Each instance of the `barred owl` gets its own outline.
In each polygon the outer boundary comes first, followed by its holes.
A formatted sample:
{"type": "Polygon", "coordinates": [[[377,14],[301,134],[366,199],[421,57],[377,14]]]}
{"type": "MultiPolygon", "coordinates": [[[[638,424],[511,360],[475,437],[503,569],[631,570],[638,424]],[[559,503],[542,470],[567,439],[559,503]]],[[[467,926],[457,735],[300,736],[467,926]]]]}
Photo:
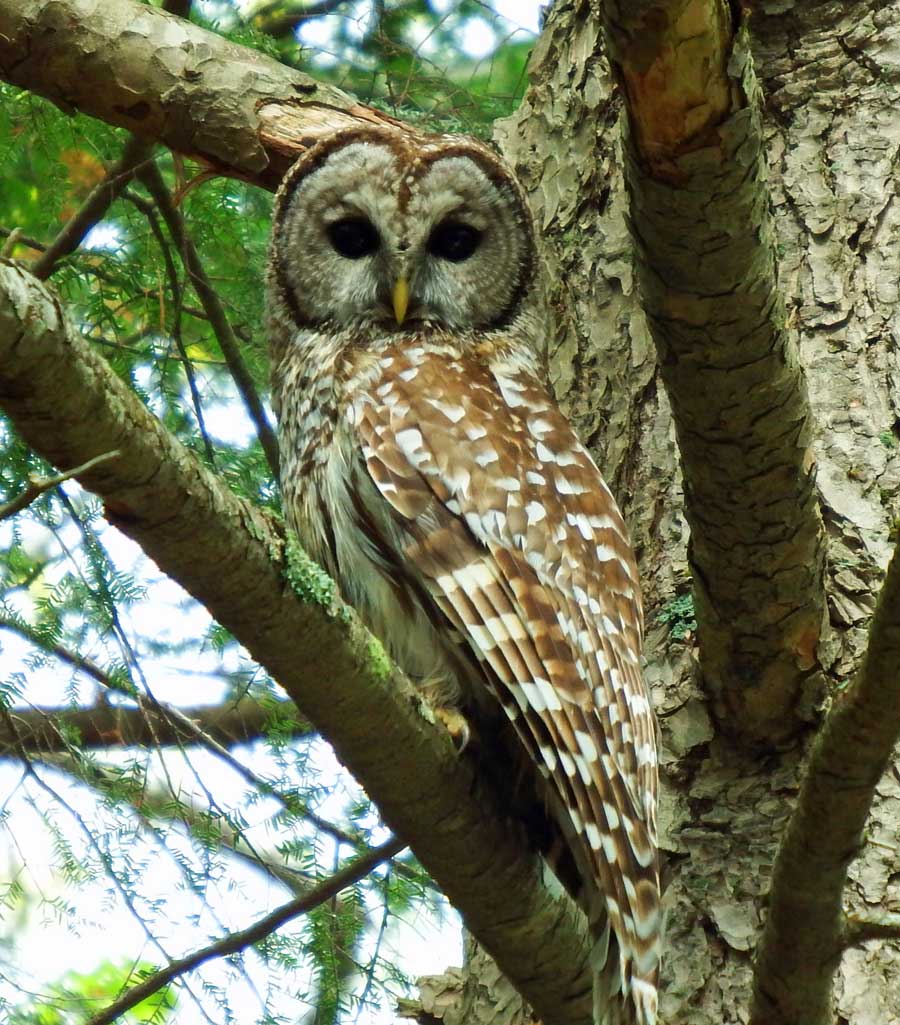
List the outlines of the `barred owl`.
{"type": "Polygon", "coordinates": [[[546,328],[533,228],[520,186],[491,150],[474,140],[444,135],[411,137],[386,128],[366,127],[336,132],[309,149],[286,175],[275,201],[268,281],[268,318],[273,357],[273,391],[282,447],[282,490],[289,522],[401,667],[414,679],[451,688],[477,736],[496,715],[512,742],[481,750],[480,762],[499,761],[497,778],[515,777],[504,760],[517,758],[529,767],[533,800],[560,840],[575,876],[560,874],[586,910],[592,935],[595,1018],[598,1025],[651,1025],[656,1021],[660,923],[656,822],[657,763],[655,722],[640,668],[642,618],[637,571],[622,517],[595,464],[553,401],[543,368],[546,328]]]}

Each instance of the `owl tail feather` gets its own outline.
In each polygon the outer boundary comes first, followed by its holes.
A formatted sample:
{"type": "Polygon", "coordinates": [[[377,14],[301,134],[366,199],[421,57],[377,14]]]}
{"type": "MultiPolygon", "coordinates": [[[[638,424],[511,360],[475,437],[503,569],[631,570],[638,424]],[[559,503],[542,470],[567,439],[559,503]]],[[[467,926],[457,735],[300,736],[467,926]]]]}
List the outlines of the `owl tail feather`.
{"type": "Polygon", "coordinates": [[[603,910],[596,921],[591,915],[591,933],[595,938],[589,960],[593,978],[593,1025],[657,1025],[658,998],[657,979],[658,964],[654,961],[646,978],[638,974],[636,964],[629,958],[622,958],[619,941],[611,927],[609,918],[603,910]]]}

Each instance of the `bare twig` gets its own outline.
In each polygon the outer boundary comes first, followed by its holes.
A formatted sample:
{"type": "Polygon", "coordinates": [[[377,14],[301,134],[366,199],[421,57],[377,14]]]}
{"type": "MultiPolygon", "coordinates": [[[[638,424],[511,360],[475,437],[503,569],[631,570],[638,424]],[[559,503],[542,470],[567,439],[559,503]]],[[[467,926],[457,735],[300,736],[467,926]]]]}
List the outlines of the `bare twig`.
{"type": "Polygon", "coordinates": [[[127,191],[124,195],[147,219],[150,228],[159,245],[172,295],[173,316],[171,333],[183,367],[191,396],[191,402],[208,461],[211,466],[215,466],[215,451],[207,431],[202,408],[202,404],[193,364],[184,345],[181,328],[181,316],[183,308],[183,289],[168,245],[157,216],[157,212],[153,205],[131,191],[127,191]]]}
{"type": "MultiPolygon", "coordinates": [[[[39,252],[45,252],[47,248],[45,244],[40,241],[29,236],[23,235],[20,228],[9,229],[4,227],[0,227],[0,237],[4,237],[8,242],[15,234],[15,241],[20,244],[39,252]]],[[[4,245],[4,251],[0,253],[0,257],[9,257],[9,253],[4,245]]]]}
{"type": "Polygon", "coordinates": [[[207,961],[237,953],[264,939],[286,923],[312,910],[363,878],[380,864],[396,855],[406,845],[392,836],[389,840],[355,860],[305,895],[288,902],[250,927],[232,934],[188,956],[175,960],[128,991],[101,1012],[89,1019],[86,1025],[110,1025],[115,1019],[182,975],[199,967],[207,961]]]}
{"type": "Polygon", "coordinates": [[[0,507],[0,521],[19,513],[44,493],[71,479],[103,462],[114,458],[120,455],[118,449],[95,457],[73,469],[49,478],[33,478],[25,491],[11,501],[0,507]]]}
{"type": "Polygon", "coordinates": [[[41,280],[46,279],[53,271],[59,260],[76,249],[132,178],[137,168],[152,153],[153,143],[145,139],[132,136],[125,145],[122,155],[110,170],[103,181],[91,191],[82,206],[68,222],[42,255],[31,267],[32,273],[41,280]]]}
{"type": "Polygon", "coordinates": [[[175,206],[157,165],[153,163],[140,171],[140,178],[149,191],[165,221],[180,253],[196,293],[207,316],[248,414],[254,425],[273,476],[277,479],[279,466],[278,443],[252,379],[241,354],[239,345],[220,300],[206,273],[195,245],[185,229],[183,218],[175,206]]]}

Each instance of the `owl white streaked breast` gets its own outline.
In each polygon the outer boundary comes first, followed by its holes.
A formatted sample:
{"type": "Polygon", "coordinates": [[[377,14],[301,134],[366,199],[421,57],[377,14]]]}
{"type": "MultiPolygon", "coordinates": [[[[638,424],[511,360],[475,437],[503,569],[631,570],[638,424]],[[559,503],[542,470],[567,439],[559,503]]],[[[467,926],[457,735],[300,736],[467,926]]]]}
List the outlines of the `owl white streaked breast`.
{"type": "MultiPolygon", "coordinates": [[[[520,753],[533,769],[542,804],[559,829],[580,879],[577,889],[594,935],[595,1021],[607,1025],[651,1025],[656,1021],[660,928],[656,819],[657,766],[655,721],[640,670],[642,618],[636,566],[622,518],[596,466],[554,403],[542,368],[546,326],[531,219],[521,189],[506,166],[481,142],[454,136],[415,136],[375,127],[342,131],[317,143],[289,170],[275,200],[267,296],[275,397],[282,448],[282,487],[288,521],[404,670],[415,679],[456,685],[468,715],[503,707],[520,753]]],[[[508,759],[507,747],[485,755],[508,759]]]]}

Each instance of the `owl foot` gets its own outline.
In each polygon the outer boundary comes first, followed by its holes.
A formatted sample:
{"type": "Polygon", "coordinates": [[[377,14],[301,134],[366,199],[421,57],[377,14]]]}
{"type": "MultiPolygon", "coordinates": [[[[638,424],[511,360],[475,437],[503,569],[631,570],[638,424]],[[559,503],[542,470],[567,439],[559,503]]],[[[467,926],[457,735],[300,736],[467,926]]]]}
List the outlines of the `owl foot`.
{"type": "Polygon", "coordinates": [[[451,737],[457,752],[461,754],[467,747],[472,735],[471,729],[466,719],[456,708],[438,706],[433,709],[435,718],[444,725],[451,737]]]}

